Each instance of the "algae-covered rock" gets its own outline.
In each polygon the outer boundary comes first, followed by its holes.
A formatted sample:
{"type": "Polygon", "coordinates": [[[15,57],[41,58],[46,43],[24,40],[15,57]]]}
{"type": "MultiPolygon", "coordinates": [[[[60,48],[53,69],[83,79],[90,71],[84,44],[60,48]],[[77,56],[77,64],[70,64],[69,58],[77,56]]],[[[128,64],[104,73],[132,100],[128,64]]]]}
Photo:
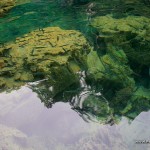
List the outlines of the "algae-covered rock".
{"type": "MultiPolygon", "coordinates": [[[[110,109],[112,109],[113,114],[119,116],[125,116],[131,119],[133,119],[143,111],[148,111],[150,108],[150,90],[149,88],[141,87],[137,82],[132,76],[133,71],[130,69],[127,59],[126,55],[123,50],[114,50],[110,52],[110,50],[109,49],[108,53],[102,56],[98,56],[97,52],[95,51],[91,51],[88,55],[87,59],[89,78],[96,80],[95,84],[102,85],[103,90],[102,91],[102,92],[108,101],[110,109]]],[[[100,106],[102,105],[96,105],[98,106],[96,107],[100,106]]]]}
{"type": "Polygon", "coordinates": [[[96,5],[91,9],[93,10],[100,16],[109,14],[113,14],[116,17],[120,17],[118,18],[125,16],[133,15],[138,16],[142,16],[149,17],[150,11],[149,7],[150,5],[150,1],[148,0],[104,0],[106,1],[100,0],[91,0],[92,4],[94,2],[96,5]]]}
{"type": "Polygon", "coordinates": [[[143,87],[139,87],[132,95],[132,97],[131,97],[129,102],[128,100],[127,106],[120,112],[123,114],[127,114],[129,113],[130,115],[134,114],[135,116],[139,114],[140,112],[144,111],[148,111],[150,107],[150,89],[147,89],[143,87]]]}
{"type": "Polygon", "coordinates": [[[15,3],[16,0],[1,0],[0,3],[0,16],[1,16],[13,7],[14,7],[15,3]]]}
{"type": "Polygon", "coordinates": [[[123,49],[129,59],[137,63],[142,64],[149,66],[150,64],[150,19],[145,17],[135,16],[129,16],[125,18],[117,19],[114,18],[109,15],[105,16],[103,16],[94,18],[92,22],[91,21],[91,25],[97,29],[99,33],[99,39],[100,41],[103,39],[106,45],[106,48],[110,50],[112,46],[109,45],[112,45],[117,48],[122,49],[123,49]]]}
{"type": "Polygon", "coordinates": [[[141,86],[133,90],[130,88],[125,88],[120,90],[116,92],[116,97],[110,102],[111,107],[113,107],[115,113],[119,114],[124,115],[132,119],[133,119],[139,114],[143,111],[148,111],[150,108],[150,89],[147,89],[141,86]]]}
{"type": "Polygon", "coordinates": [[[36,81],[34,80],[49,78],[51,82],[52,86],[57,85],[56,91],[60,91],[70,84],[76,81],[74,75],[77,70],[79,70],[85,66],[86,61],[85,61],[87,53],[89,52],[91,48],[84,37],[80,32],[71,30],[63,30],[57,27],[49,27],[40,30],[36,30],[19,38],[17,38],[14,42],[8,43],[1,45],[0,50],[0,60],[1,58],[0,67],[0,86],[6,87],[13,87],[17,84],[23,84],[28,81],[36,81]],[[7,81],[7,79],[11,79],[11,86],[7,81]]]}
{"type": "Polygon", "coordinates": [[[88,71],[89,75],[101,84],[103,83],[101,82],[109,83],[110,87],[113,84],[117,86],[119,88],[129,87],[133,88],[135,84],[134,81],[134,79],[130,76],[132,75],[132,71],[128,65],[127,64],[127,59],[125,53],[121,50],[114,50],[114,48],[111,52],[105,55],[99,57],[96,51],[91,51],[87,58],[88,71]]]}
{"type": "Polygon", "coordinates": [[[104,46],[98,50],[99,56],[96,53],[97,52],[91,52],[88,57],[89,71],[92,77],[96,78],[96,81],[106,81],[104,82],[99,82],[105,87],[106,85],[105,91],[105,95],[108,99],[110,103],[110,107],[114,109],[114,113],[117,114],[129,116],[132,118],[136,117],[141,111],[147,110],[150,108],[149,101],[150,103],[149,90],[149,85],[144,83],[142,79],[146,79],[149,83],[149,72],[148,72],[150,65],[150,23],[150,19],[145,17],[139,16],[130,16],[123,18],[118,19],[114,18],[110,15],[106,15],[108,16],[103,16],[97,17],[92,20],[91,25],[98,31],[98,35],[97,44],[104,46]],[[89,63],[97,59],[96,63],[98,67],[93,68],[95,66],[89,63]],[[90,54],[95,53],[96,56],[90,54]],[[142,84],[143,88],[140,87],[142,84]]]}

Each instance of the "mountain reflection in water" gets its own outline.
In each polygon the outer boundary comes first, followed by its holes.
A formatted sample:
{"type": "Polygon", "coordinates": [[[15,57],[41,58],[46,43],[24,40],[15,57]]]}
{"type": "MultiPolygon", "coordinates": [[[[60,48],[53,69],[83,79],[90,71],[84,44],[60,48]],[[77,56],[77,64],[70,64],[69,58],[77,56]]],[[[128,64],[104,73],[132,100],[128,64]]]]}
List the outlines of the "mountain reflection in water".
{"type": "Polygon", "coordinates": [[[146,139],[150,139],[150,132],[149,128],[147,128],[150,123],[150,112],[143,112],[138,116],[130,123],[124,116],[119,123],[112,126],[108,125],[104,125],[97,123],[88,123],[84,121],[78,114],[78,113],[71,109],[71,107],[68,102],[59,102],[55,103],[51,109],[45,109],[44,105],[40,103],[40,101],[36,93],[33,93],[31,89],[24,85],[20,90],[14,91],[8,94],[6,93],[1,93],[0,96],[1,101],[0,102],[0,144],[3,149],[28,150],[42,150],[51,150],[49,149],[58,150],[56,149],[65,150],[88,150],[86,149],[92,150],[111,149],[121,149],[125,150],[132,149],[140,150],[141,148],[148,149],[149,144],[141,145],[135,144],[136,140],[146,139]]]}

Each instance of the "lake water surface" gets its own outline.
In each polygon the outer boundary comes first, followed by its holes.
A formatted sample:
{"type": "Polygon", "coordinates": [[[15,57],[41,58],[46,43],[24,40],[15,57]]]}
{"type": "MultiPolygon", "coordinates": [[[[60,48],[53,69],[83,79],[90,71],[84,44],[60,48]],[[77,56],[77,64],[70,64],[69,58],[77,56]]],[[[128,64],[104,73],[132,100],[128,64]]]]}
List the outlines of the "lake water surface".
{"type": "MultiPolygon", "coordinates": [[[[150,111],[142,111],[139,115],[132,119],[122,116],[117,123],[110,124],[106,124],[88,119],[90,120],[85,120],[86,115],[79,111],[74,109],[73,105],[68,101],[63,101],[60,96],[49,108],[44,105],[36,92],[35,93],[27,83],[19,89],[15,90],[11,89],[9,92],[7,90],[1,89],[0,98],[0,150],[143,150],[150,150],[150,111]],[[149,144],[138,144],[135,142],[145,140],[149,141],[149,144]]],[[[53,1],[43,0],[31,0],[31,2],[16,6],[6,15],[0,19],[0,43],[2,44],[6,42],[13,41],[17,37],[19,37],[33,30],[51,26],[51,27],[58,26],[64,29],[72,29],[77,30],[83,33],[92,44],[93,41],[89,35],[92,32],[89,24],[91,17],[87,12],[87,4],[81,5],[82,6],[76,5],[73,7],[67,7],[53,1]]],[[[102,16],[107,14],[114,13],[118,18],[123,15],[121,11],[120,2],[114,9],[113,4],[103,8],[104,1],[96,4],[100,7],[96,8],[97,14],[102,16]]],[[[107,6],[110,3],[106,0],[107,6]]]]}
{"type": "Polygon", "coordinates": [[[31,89],[24,85],[21,89],[14,91],[10,93],[1,93],[0,96],[0,146],[2,150],[6,149],[19,150],[51,150],[51,149],[55,150],[59,149],[60,150],[108,150],[118,150],[122,149],[125,150],[132,149],[141,150],[141,148],[145,150],[150,149],[149,144],[136,144],[136,141],[141,140],[146,140],[150,138],[150,131],[149,127],[150,121],[150,112],[143,112],[136,117],[133,121],[129,122],[127,118],[123,117],[119,123],[112,126],[108,125],[103,125],[98,123],[90,122],[86,122],[80,117],[78,113],[71,109],[71,107],[68,103],[60,102],[54,104],[52,108],[48,109],[42,104],[36,93],[33,93],[31,89]]]}

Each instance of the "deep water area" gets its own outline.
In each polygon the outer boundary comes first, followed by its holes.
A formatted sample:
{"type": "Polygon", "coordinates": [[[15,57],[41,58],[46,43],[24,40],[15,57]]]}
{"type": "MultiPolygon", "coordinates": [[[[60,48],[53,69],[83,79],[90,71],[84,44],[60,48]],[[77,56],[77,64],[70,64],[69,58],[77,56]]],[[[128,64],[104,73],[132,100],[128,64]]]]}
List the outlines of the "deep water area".
{"type": "Polygon", "coordinates": [[[111,150],[150,150],[150,42],[150,0],[38,0],[2,0],[0,3],[0,150],[111,150]]]}

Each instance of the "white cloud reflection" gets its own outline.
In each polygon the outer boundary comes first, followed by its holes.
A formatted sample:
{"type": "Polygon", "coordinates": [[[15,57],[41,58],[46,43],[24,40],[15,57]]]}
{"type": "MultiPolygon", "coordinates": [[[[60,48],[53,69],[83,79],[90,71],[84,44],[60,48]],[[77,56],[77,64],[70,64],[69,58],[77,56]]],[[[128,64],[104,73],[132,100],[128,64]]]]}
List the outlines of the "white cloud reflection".
{"type": "Polygon", "coordinates": [[[40,100],[37,96],[37,94],[32,92],[32,90],[25,86],[20,89],[7,94],[8,93],[1,93],[0,96],[0,150],[8,149],[9,150],[111,150],[109,149],[116,150],[131,150],[141,150],[141,148],[148,149],[148,145],[135,145],[135,140],[150,139],[150,129],[148,125],[150,122],[150,112],[144,112],[139,115],[130,125],[127,119],[123,118],[121,122],[117,125],[112,126],[106,125],[102,125],[95,123],[88,123],[84,122],[82,118],[74,111],[73,111],[68,103],[59,102],[54,105],[51,109],[47,109],[40,100]]]}

